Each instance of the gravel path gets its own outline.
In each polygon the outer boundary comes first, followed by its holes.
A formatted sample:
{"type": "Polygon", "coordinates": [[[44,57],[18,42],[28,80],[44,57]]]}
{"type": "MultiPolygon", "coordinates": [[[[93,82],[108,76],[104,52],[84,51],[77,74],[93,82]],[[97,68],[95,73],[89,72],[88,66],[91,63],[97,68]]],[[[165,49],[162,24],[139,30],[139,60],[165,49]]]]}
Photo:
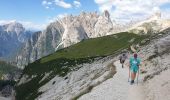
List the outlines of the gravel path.
{"type": "Polygon", "coordinates": [[[109,79],[101,84],[93,88],[91,92],[84,95],[79,98],[78,100],[144,100],[143,97],[142,92],[143,94],[141,82],[141,77],[139,77],[139,83],[137,86],[136,82],[134,85],[130,85],[130,83],[128,81],[128,68],[126,67],[122,69],[120,64],[119,61],[117,61],[113,63],[116,67],[116,69],[117,73],[112,77],[114,78],[109,79]]]}

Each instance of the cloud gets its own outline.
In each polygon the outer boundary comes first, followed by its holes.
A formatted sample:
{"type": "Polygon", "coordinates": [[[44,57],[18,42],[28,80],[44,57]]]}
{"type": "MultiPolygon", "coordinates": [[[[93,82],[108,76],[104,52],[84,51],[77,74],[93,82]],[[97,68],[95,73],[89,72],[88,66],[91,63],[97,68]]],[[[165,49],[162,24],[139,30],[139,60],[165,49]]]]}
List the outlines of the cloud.
{"type": "Polygon", "coordinates": [[[77,8],[81,7],[81,3],[78,1],[74,1],[73,3],[76,8],[77,8]]]}
{"type": "Polygon", "coordinates": [[[67,16],[69,14],[65,13],[62,13],[64,14],[59,14],[56,16],[60,19],[67,16]]]}
{"type": "Polygon", "coordinates": [[[65,8],[72,8],[72,5],[63,1],[64,0],[55,0],[55,4],[58,6],[65,8]]]}
{"type": "Polygon", "coordinates": [[[69,14],[65,13],[62,13],[64,14],[58,14],[57,16],[53,17],[49,17],[47,18],[47,22],[50,23],[55,22],[57,20],[61,19],[69,14]]]}
{"type": "Polygon", "coordinates": [[[166,12],[164,10],[160,10],[160,6],[162,5],[170,2],[170,0],[94,0],[94,1],[99,7],[99,11],[102,12],[105,10],[108,10],[111,14],[111,18],[116,20],[119,21],[126,22],[128,21],[142,19],[147,17],[153,14],[153,13],[161,11],[162,13],[166,12]]]}
{"type": "Polygon", "coordinates": [[[43,0],[42,3],[42,4],[45,8],[50,9],[50,8],[54,9],[54,7],[58,6],[66,9],[73,8],[80,8],[81,6],[81,2],[79,0],[75,0],[71,3],[66,2],[63,0],[43,0]]]}
{"type": "Polygon", "coordinates": [[[112,0],[96,0],[94,1],[98,4],[104,4],[112,0]]]}
{"type": "Polygon", "coordinates": [[[40,30],[38,31],[43,30],[46,28],[47,24],[39,24],[27,21],[17,21],[20,23],[28,30],[37,30],[35,31],[40,30]]]}
{"type": "Polygon", "coordinates": [[[103,12],[105,10],[111,10],[112,6],[113,6],[112,1],[114,0],[94,0],[99,6],[99,11],[103,12]]]}
{"type": "Polygon", "coordinates": [[[51,8],[49,7],[52,6],[52,2],[44,0],[43,2],[42,0],[42,5],[47,9],[51,8]]]}
{"type": "Polygon", "coordinates": [[[8,24],[14,22],[16,22],[16,20],[0,20],[0,25],[8,24]]]}
{"type": "Polygon", "coordinates": [[[47,3],[47,1],[42,1],[42,5],[46,5],[47,3]]]}

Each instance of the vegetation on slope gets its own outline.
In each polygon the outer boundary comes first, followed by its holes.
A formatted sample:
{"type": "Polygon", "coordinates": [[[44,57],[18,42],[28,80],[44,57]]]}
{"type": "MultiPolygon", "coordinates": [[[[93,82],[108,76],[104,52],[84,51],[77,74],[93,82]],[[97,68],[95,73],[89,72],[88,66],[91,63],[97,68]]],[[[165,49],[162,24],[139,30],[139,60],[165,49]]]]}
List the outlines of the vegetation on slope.
{"type": "Polygon", "coordinates": [[[0,78],[2,78],[2,75],[12,73],[19,70],[18,69],[17,67],[5,62],[6,61],[0,61],[0,78]]]}
{"type": "Polygon", "coordinates": [[[70,47],[59,50],[56,52],[32,63],[27,66],[26,67],[23,72],[23,75],[28,75],[28,78],[34,77],[29,81],[16,87],[16,93],[17,91],[16,99],[19,100],[33,100],[41,94],[41,93],[38,92],[38,89],[49,81],[57,75],[63,77],[69,72],[73,69],[79,69],[75,66],[84,63],[91,63],[94,59],[95,58],[100,57],[104,57],[115,53],[118,52],[123,49],[127,48],[132,44],[138,43],[146,37],[144,36],[140,36],[135,34],[124,32],[125,33],[121,33],[113,35],[112,35],[96,38],[85,40],[81,42],[71,46],[70,47]],[[51,74],[42,81],[41,79],[45,76],[45,73],[49,73],[51,74]]]}
{"type": "Polygon", "coordinates": [[[6,74],[10,75],[7,77],[11,76],[9,77],[14,77],[15,73],[19,71],[20,71],[17,67],[5,62],[6,61],[0,61],[0,90],[1,92],[3,88],[8,85],[13,86],[14,86],[16,82],[13,80],[6,79],[5,80],[4,75],[8,75],[6,74]]]}

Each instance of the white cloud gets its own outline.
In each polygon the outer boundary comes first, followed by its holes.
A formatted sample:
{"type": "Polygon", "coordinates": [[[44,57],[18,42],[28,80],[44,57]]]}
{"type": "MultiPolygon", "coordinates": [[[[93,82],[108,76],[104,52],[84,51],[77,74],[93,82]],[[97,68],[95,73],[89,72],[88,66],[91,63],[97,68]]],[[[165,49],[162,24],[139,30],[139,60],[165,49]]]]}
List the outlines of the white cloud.
{"type": "Polygon", "coordinates": [[[113,6],[112,1],[114,0],[95,0],[95,1],[99,6],[99,11],[103,12],[105,10],[111,10],[112,6],[113,6]]]}
{"type": "Polygon", "coordinates": [[[0,25],[8,24],[14,22],[16,22],[16,20],[0,20],[0,25]]]}
{"type": "Polygon", "coordinates": [[[48,23],[55,22],[55,21],[60,19],[68,15],[67,13],[62,13],[64,14],[58,14],[57,16],[53,17],[49,17],[47,20],[48,23]]]}
{"type": "Polygon", "coordinates": [[[81,3],[78,1],[74,1],[73,3],[76,8],[77,8],[81,7],[81,3]]]}
{"type": "Polygon", "coordinates": [[[44,30],[46,28],[47,24],[39,24],[31,22],[25,21],[19,21],[19,23],[20,23],[28,30],[44,30]]]}
{"type": "Polygon", "coordinates": [[[51,7],[47,6],[44,8],[48,9],[51,7]]]}
{"type": "Polygon", "coordinates": [[[58,15],[56,16],[60,19],[67,16],[69,14],[66,13],[61,14],[58,15]]]}
{"type": "Polygon", "coordinates": [[[64,0],[55,0],[55,4],[58,6],[65,8],[72,8],[72,5],[63,1],[64,0]]]}
{"type": "Polygon", "coordinates": [[[49,5],[50,5],[53,3],[51,2],[46,3],[49,5]]]}
{"type": "Polygon", "coordinates": [[[164,15],[164,19],[170,19],[170,10],[166,9],[162,14],[163,17],[164,15]]]}
{"type": "Polygon", "coordinates": [[[48,2],[44,0],[42,3],[42,5],[46,5],[47,3],[48,2]]]}
{"type": "Polygon", "coordinates": [[[47,9],[49,9],[52,4],[52,2],[45,0],[43,2],[42,0],[42,5],[47,9]]]}
{"type": "MultiPolygon", "coordinates": [[[[99,9],[99,11],[102,12],[105,10],[108,10],[111,14],[111,18],[116,20],[119,21],[131,21],[131,19],[136,20],[145,18],[152,15],[154,13],[160,11],[163,13],[165,13],[165,11],[161,11],[160,8],[160,6],[166,3],[170,3],[170,0],[94,0],[97,5],[98,3],[99,9]]],[[[166,13],[169,14],[165,16],[167,16],[170,15],[170,14],[166,13]]]]}
{"type": "Polygon", "coordinates": [[[43,6],[48,9],[50,8],[54,9],[55,6],[58,6],[66,9],[73,8],[80,8],[81,6],[81,2],[78,0],[71,1],[73,2],[71,3],[65,2],[65,0],[43,0],[42,3],[43,6]]]}
{"type": "Polygon", "coordinates": [[[96,0],[94,1],[98,4],[104,4],[112,0],[96,0]]]}

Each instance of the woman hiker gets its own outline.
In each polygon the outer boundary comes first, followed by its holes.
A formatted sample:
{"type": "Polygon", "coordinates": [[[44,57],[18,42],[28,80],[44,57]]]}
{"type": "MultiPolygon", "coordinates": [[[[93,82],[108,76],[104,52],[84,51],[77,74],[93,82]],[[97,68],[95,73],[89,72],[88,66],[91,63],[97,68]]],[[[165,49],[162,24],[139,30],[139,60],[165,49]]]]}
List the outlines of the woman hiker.
{"type": "MultiPolygon", "coordinates": [[[[139,69],[140,61],[140,57],[139,59],[137,54],[136,52],[133,56],[133,57],[130,58],[129,63],[130,67],[129,65],[129,69],[131,73],[131,84],[133,84],[136,77],[136,73],[137,73],[139,69]]],[[[138,73],[138,74],[139,74],[140,73],[138,73]]]]}

